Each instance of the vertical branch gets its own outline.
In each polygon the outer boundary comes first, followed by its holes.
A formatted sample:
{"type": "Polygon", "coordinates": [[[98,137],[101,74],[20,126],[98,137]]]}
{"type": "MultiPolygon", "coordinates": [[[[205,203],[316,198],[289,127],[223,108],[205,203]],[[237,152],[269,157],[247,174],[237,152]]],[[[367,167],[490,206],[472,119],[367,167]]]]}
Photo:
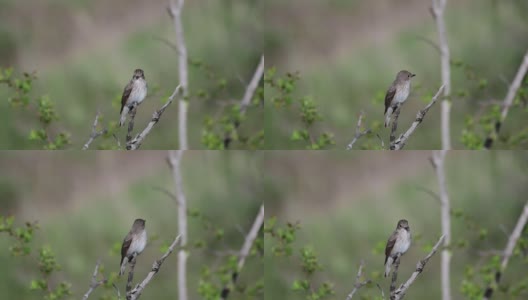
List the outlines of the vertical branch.
{"type": "MultiPolygon", "coordinates": [[[[249,232],[246,237],[242,247],[239,253],[239,257],[236,272],[232,274],[231,283],[232,285],[236,284],[239,274],[243,267],[246,259],[251,249],[254,242],[257,237],[264,220],[264,205],[261,205],[259,211],[249,232]]],[[[221,298],[223,300],[227,299],[231,289],[228,285],[222,289],[221,298]]]]}
{"type": "Polygon", "coordinates": [[[396,283],[398,275],[398,271],[400,263],[401,254],[398,254],[394,261],[393,267],[393,271],[391,280],[390,289],[390,299],[393,300],[395,297],[394,292],[396,289],[396,283]]]}
{"type": "Polygon", "coordinates": [[[168,161],[172,171],[175,186],[177,202],[178,202],[178,232],[180,239],[180,248],[178,251],[178,267],[177,271],[178,275],[178,300],[188,300],[187,294],[186,265],[188,255],[186,251],[187,237],[187,203],[183,188],[183,185],[181,173],[181,159],[185,150],[169,151],[168,161]]]}
{"type": "Polygon", "coordinates": [[[396,109],[396,110],[394,113],[394,117],[389,138],[389,145],[393,145],[396,139],[396,133],[398,125],[398,121],[402,105],[400,103],[396,109]]]}
{"type": "Polygon", "coordinates": [[[450,132],[450,113],[451,103],[449,99],[451,88],[450,65],[450,55],[446,33],[444,14],[447,0],[432,0],[432,5],[431,12],[436,24],[438,35],[441,60],[441,71],[442,83],[445,87],[444,92],[444,98],[441,105],[441,127],[442,149],[447,150],[451,149],[450,132]]]}
{"type": "Polygon", "coordinates": [[[492,284],[486,288],[483,299],[486,300],[490,299],[494,291],[498,285],[503,272],[504,272],[513,253],[516,244],[520,237],[525,226],[528,221],[528,201],[525,205],[523,210],[512,233],[509,237],[507,245],[503,253],[504,253],[503,260],[502,259],[500,270],[496,272],[493,284],[492,284]]]}
{"type": "Polygon", "coordinates": [[[130,267],[127,281],[126,288],[126,296],[127,300],[130,300],[131,298],[130,292],[132,289],[132,284],[134,275],[134,271],[136,262],[136,254],[134,254],[130,263],[130,267]]]}
{"type": "Polygon", "coordinates": [[[137,110],[137,105],[134,105],[134,106],[130,112],[130,119],[128,124],[128,128],[126,138],[126,144],[127,144],[131,141],[132,137],[132,134],[134,126],[134,122],[137,110]]]}
{"type": "Polygon", "coordinates": [[[514,98],[522,83],[522,81],[526,74],[528,69],[528,50],[524,57],[522,64],[520,65],[516,75],[508,90],[508,92],[503,102],[502,107],[501,117],[499,121],[495,123],[494,129],[491,134],[487,138],[484,144],[484,148],[489,150],[491,148],[494,141],[497,137],[502,124],[506,118],[510,107],[512,106],[514,98]]]}
{"type": "Polygon", "coordinates": [[[451,300],[450,285],[450,267],[451,253],[449,248],[451,239],[450,202],[447,190],[445,172],[445,157],[447,153],[447,150],[440,150],[433,152],[432,163],[436,173],[439,187],[441,210],[441,222],[442,234],[444,237],[444,241],[441,256],[441,275],[442,297],[443,300],[451,300]]]}
{"type": "Polygon", "coordinates": [[[170,5],[168,10],[170,15],[172,18],[176,36],[176,40],[179,57],[178,62],[180,84],[182,89],[182,93],[183,97],[179,100],[179,149],[184,150],[188,150],[187,133],[188,90],[188,77],[187,54],[187,50],[184,38],[184,34],[181,16],[185,0],[171,0],[170,5]]]}

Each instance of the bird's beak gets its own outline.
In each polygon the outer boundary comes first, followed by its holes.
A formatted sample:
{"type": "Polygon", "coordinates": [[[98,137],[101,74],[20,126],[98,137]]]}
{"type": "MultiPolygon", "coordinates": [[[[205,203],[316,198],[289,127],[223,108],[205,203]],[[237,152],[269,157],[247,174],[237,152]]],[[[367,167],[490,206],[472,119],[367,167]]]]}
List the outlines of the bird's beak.
{"type": "Polygon", "coordinates": [[[415,74],[411,74],[411,77],[415,77],[417,75],[415,74]]]}

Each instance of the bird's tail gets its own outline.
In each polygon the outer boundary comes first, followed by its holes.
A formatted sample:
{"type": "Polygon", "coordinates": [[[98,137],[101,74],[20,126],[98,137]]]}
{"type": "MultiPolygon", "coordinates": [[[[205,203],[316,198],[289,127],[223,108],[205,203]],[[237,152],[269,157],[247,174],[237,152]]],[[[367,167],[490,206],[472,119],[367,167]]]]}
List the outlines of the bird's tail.
{"type": "Polygon", "coordinates": [[[128,262],[128,257],[126,256],[122,259],[120,269],[119,276],[122,276],[125,272],[126,266],[128,262]]]}
{"type": "Polygon", "coordinates": [[[124,106],[121,112],[120,121],[120,127],[121,127],[125,124],[126,120],[126,117],[129,111],[129,107],[128,106],[124,106]]]}
{"type": "Polygon", "coordinates": [[[387,259],[385,266],[385,271],[384,276],[387,277],[389,276],[391,269],[393,261],[393,258],[389,256],[387,259]]]}
{"type": "Polygon", "coordinates": [[[393,112],[393,108],[391,107],[389,107],[386,112],[385,117],[385,127],[388,127],[390,122],[391,116],[393,112]]]}

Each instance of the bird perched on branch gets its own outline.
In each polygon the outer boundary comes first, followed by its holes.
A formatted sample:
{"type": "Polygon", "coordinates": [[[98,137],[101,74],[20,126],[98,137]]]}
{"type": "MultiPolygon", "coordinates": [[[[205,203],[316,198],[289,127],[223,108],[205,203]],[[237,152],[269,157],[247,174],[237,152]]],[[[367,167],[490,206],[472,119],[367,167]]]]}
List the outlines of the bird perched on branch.
{"type": "Polygon", "coordinates": [[[410,248],[411,242],[411,234],[409,225],[407,220],[403,219],[399,220],[397,226],[395,230],[389,238],[386,245],[385,252],[386,256],[384,266],[385,264],[385,277],[388,277],[390,273],[392,265],[398,255],[403,255],[410,248]]]}
{"type": "Polygon", "coordinates": [[[397,73],[396,78],[392,84],[387,91],[385,98],[385,127],[389,126],[391,116],[396,109],[406,101],[410,93],[411,85],[411,77],[417,76],[407,71],[403,70],[397,73]]]}
{"type": "Polygon", "coordinates": [[[142,69],[136,69],[133,74],[132,78],[125,88],[123,92],[121,104],[122,104],[120,112],[120,127],[124,125],[126,118],[127,114],[134,109],[143,101],[147,94],[147,83],[145,79],[144,73],[142,69]]]}
{"type": "Polygon", "coordinates": [[[147,242],[147,234],[145,228],[145,219],[136,219],[133,224],[132,228],[124,239],[122,245],[121,252],[122,256],[120,264],[120,276],[124,274],[127,263],[131,261],[144,250],[147,242]]]}

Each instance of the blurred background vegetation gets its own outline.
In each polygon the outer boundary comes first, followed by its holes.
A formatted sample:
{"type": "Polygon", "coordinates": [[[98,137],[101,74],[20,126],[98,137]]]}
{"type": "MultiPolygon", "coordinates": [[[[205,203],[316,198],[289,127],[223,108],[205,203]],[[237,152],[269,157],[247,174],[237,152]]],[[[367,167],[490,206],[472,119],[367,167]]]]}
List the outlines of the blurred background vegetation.
{"type": "MultiPolygon", "coordinates": [[[[3,152],[0,156],[0,216],[14,215],[19,226],[26,221],[38,221],[39,228],[31,245],[34,252],[39,245],[50,245],[63,269],[51,275],[51,283],[66,280],[72,284],[73,296],[66,299],[79,299],[87,291],[96,262],[100,258],[104,266],[105,275],[118,272],[121,244],[135,218],[145,218],[150,241],[138,261],[135,271],[135,281],[142,280],[150,270],[153,261],[162,255],[162,250],[173,241],[177,233],[177,205],[163,190],[174,193],[173,178],[165,160],[167,152],[147,151],[122,154],[99,151],[82,155],[78,152],[40,152],[3,152]]],[[[190,299],[207,299],[198,295],[198,290],[204,284],[210,282],[220,286],[216,271],[226,264],[230,254],[239,251],[265,196],[260,192],[262,154],[237,152],[192,151],[184,154],[182,164],[183,182],[190,212],[199,214],[195,217],[189,217],[189,236],[188,285],[190,299]],[[211,271],[211,277],[207,278],[204,271],[207,266],[211,271]]],[[[12,257],[8,249],[13,240],[0,232],[0,266],[0,299],[43,299],[42,295],[29,289],[30,281],[38,277],[38,264],[29,257],[12,257]]],[[[167,258],[160,271],[142,295],[146,299],[164,299],[177,297],[177,253],[167,258]]],[[[262,239],[257,239],[254,249],[238,279],[237,287],[254,288],[262,283],[262,239]]],[[[89,299],[100,299],[104,296],[115,295],[114,291],[99,287],[89,299]]],[[[256,298],[250,297],[237,290],[230,295],[230,299],[263,299],[261,291],[256,298]]],[[[126,281],[123,276],[117,283],[123,296],[126,281]]]]}
{"type": "MultiPolygon", "coordinates": [[[[149,93],[136,118],[136,130],[142,129],[154,111],[162,105],[178,84],[177,53],[167,42],[174,43],[174,29],[166,8],[169,1],[163,0],[68,1],[60,0],[26,1],[0,0],[0,69],[11,67],[18,73],[35,71],[38,78],[33,86],[32,97],[47,95],[56,103],[61,119],[52,131],[65,129],[71,132],[73,147],[80,149],[90,134],[90,127],[99,108],[104,116],[105,124],[118,119],[122,92],[136,68],[144,69],[149,86],[149,93]]],[[[183,16],[183,23],[189,58],[189,88],[190,92],[189,131],[190,148],[204,149],[201,141],[204,119],[218,117],[225,105],[241,99],[263,52],[263,42],[261,35],[263,24],[257,1],[237,0],[186,1],[183,16]]],[[[29,129],[35,122],[35,115],[11,109],[5,100],[0,105],[0,116],[5,125],[0,128],[0,148],[6,149],[39,148],[28,140],[29,129]]],[[[143,149],[174,149],[177,145],[177,105],[173,104],[164,114],[160,123],[144,143],[143,149]]],[[[258,104],[248,109],[247,120],[240,128],[241,134],[250,135],[262,130],[263,110],[258,104]]],[[[0,89],[0,99],[8,99],[9,92],[3,85],[0,89]]],[[[124,140],[124,131],[118,134],[124,140]]],[[[115,144],[111,139],[108,143],[115,144]]]]}
{"type": "MultiPolygon", "coordinates": [[[[267,220],[276,216],[278,225],[299,223],[300,229],[293,250],[294,258],[275,257],[270,250],[278,242],[265,234],[265,299],[307,299],[303,294],[292,290],[294,280],[304,279],[301,265],[300,246],[311,246],[324,269],[316,272],[311,281],[315,287],[326,281],[333,283],[335,295],[326,299],[344,299],[353,287],[361,260],[365,260],[367,277],[379,283],[387,296],[390,280],[383,278],[384,247],[398,220],[404,218],[409,221],[414,240],[411,249],[403,256],[398,279],[400,283],[414,271],[417,261],[422,258],[441,235],[439,202],[430,193],[438,193],[437,179],[429,160],[430,152],[407,151],[390,155],[378,152],[309,152],[287,151],[267,156],[265,186],[269,196],[265,203],[267,220]]],[[[502,251],[526,201],[528,173],[528,157],[526,153],[500,151],[488,152],[450,151],[446,159],[446,179],[452,207],[452,232],[453,254],[451,266],[452,295],[454,299],[479,299],[483,297],[471,298],[462,295],[472,281],[481,287],[485,281],[478,267],[484,267],[492,258],[490,250],[502,251]]],[[[501,290],[492,298],[503,299],[526,299],[526,254],[522,245],[516,253],[520,255],[512,259],[501,280],[501,290]],[[507,295],[503,291],[524,284],[524,292],[517,296],[507,295]]],[[[440,299],[440,255],[436,253],[406,295],[408,299],[440,299]]],[[[380,296],[378,289],[372,286],[360,290],[354,299],[373,299],[380,296]]],[[[523,236],[528,239],[528,227],[523,236]]]]}
{"type": "MultiPolygon", "coordinates": [[[[383,103],[386,90],[399,70],[406,69],[416,73],[412,92],[400,116],[399,130],[407,129],[416,115],[441,85],[439,52],[429,44],[438,40],[435,23],[429,11],[431,1],[413,0],[398,1],[334,0],[327,1],[309,0],[267,0],[265,4],[264,17],[267,22],[264,35],[267,67],[276,67],[279,74],[298,72],[301,80],[293,95],[297,97],[310,96],[316,104],[324,120],[312,128],[314,134],[326,131],[333,132],[337,149],[343,149],[352,138],[360,111],[365,111],[367,125],[382,137],[387,145],[389,131],[383,128],[383,103]]],[[[445,17],[452,62],[452,111],[451,132],[453,148],[460,149],[470,144],[468,135],[474,131],[482,136],[482,128],[478,128],[478,116],[482,116],[480,102],[503,99],[528,47],[528,3],[523,0],[464,0],[460,1],[448,1],[445,17]]],[[[302,126],[298,110],[285,110],[267,104],[265,117],[266,149],[305,149],[303,142],[291,142],[292,132],[302,126]]],[[[526,129],[528,82],[524,80],[524,95],[519,96],[520,105],[512,108],[501,132],[505,141],[497,143],[496,148],[526,147],[526,129]],[[523,133],[522,143],[513,137],[523,133]]],[[[433,107],[408,144],[406,149],[438,149],[440,145],[440,110],[438,104],[433,107]]],[[[357,148],[371,148],[380,144],[373,134],[369,139],[362,139],[357,148]]],[[[484,107],[491,115],[496,107],[484,107]]]]}

